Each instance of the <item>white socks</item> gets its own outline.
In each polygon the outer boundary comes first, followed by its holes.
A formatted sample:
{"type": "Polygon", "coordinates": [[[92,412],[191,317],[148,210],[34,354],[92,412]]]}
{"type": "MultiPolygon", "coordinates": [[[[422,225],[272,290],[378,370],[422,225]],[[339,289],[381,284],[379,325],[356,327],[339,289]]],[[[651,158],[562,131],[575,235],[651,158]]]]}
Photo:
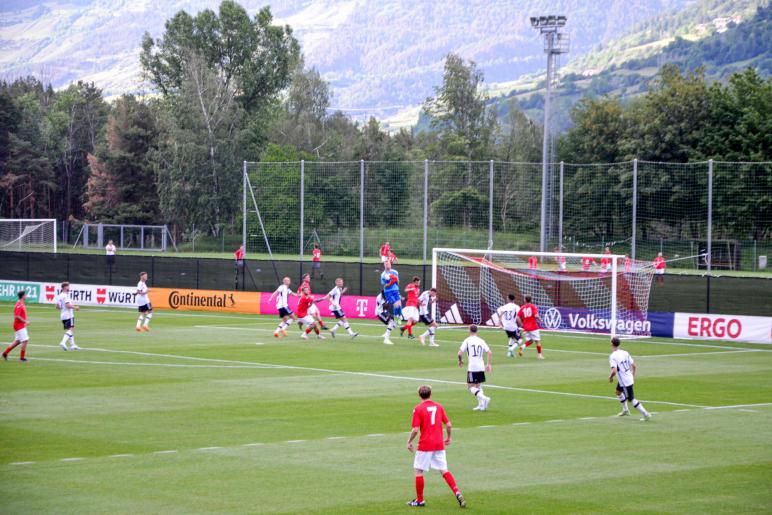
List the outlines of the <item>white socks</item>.
{"type": "Polygon", "coordinates": [[[152,317],[152,312],[146,315],[145,318],[144,326],[147,327],[149,326],[150,321],[152,317]]]}
{"type": "Polygon", "coordinates": [[[66,347],[68,341],[70,342],[70,346],[74,348],[75,344],[74,336],[71,330],[67,330],[64,334],[63,338],[60,342],[60,346],[64,346],[66,347]]]}
{"type": "Polygon", "coordinates": [[[139,329],[142,325],[142,323],[144,319],[144,315],[142,314],[140,314],[138,318],[138,320],[136,326],[139,329]]]}
{"type": "Polygon", "coordinates": [[[634,407],[641,413],[645,416],[649,415],[647,411],[640,402],[635,399],[633,401],[633,407],[634,407]]]}

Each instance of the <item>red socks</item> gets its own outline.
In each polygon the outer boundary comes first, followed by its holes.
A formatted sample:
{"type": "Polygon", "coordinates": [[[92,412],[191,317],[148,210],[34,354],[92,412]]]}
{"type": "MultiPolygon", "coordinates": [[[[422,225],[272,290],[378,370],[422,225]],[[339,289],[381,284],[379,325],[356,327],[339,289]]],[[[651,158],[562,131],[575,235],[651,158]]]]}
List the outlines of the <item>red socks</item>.
{"type": "Polygon", "coordinates": [[[320,333],[320,330],[316,327],[314,325],[314,330],[317,335],[321,334],[320,333]]]}
{"type": "Polygon", "coordinates": [[[20,357],[21,359],[25,359],[26,353],[26,344],[23,344],[21,348],[20,357]]]}
{"type": "Polygon", "coordinates": [[[412,321],[406,325],[406,329],[409,335],[412,335],[412,331],[413,323],[412,321]]]}
{"type": "Polygon", "coordinates": [[[311,330],[311,328],[309,327],[305,330],[305,334],[309,334],[311,330]]]}
{"type": "Polygon", "coordinates": [[[458,494],[459,490],[457,486],[454,478],[450,471],[449,471],[442,475],[444,479],[453,492],[454,494],[458,494]]]}
{"type": "Polygon", "coordinates": [[[531,341],[527,341],[525,344],[526,347],[529,347],[532,343],[531,341]]]}
{"type": "Polygon", "coordinates": [[[542,351],[542,348],[541,344],[537,344],[537,351],[540,355],[542,351]]]}
{"type": "MultiPolygon", "coordinates": [[[[7,356],[19,343],[17,342],[15,342],[13,343],[7,347],[3,353],[4,356],[7,356]]],[[[24,357],[23,354],[22,357],[24,357]]]]}
{"type": "Polygon", "coordinates": [[[424,480],[424,476],[415,476],[416,499],[419,502],[423,502],[424,480]]]}

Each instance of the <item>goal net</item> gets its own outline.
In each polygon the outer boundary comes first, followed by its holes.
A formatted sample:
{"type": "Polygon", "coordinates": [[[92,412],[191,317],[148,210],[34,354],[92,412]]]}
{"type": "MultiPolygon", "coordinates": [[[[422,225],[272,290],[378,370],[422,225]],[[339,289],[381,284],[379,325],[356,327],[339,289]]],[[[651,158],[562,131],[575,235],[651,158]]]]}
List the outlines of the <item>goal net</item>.
{"type": "Polygon", "coordinates": [[[56,231],[56,219],[0,219],[0,251],[38,251],[57,252],[56,231]]]}
{"type": "Polygon", "coordinates": [[[647,317],[649,296],[654,270],[650,263],[631,260],[622,255],[597,254],[549,253],[435,248],[432,257],[432,284],[437,289],[436,320],[446,324],[473,324],[493,326],[498,324],[497,308],[508,302],[507,294],[514,294],[517,305],[522,305],[527,295],[538,308],[544,329],[550,330],[600,333],[624,336],[651,336],[651,327],[647,317]]]}

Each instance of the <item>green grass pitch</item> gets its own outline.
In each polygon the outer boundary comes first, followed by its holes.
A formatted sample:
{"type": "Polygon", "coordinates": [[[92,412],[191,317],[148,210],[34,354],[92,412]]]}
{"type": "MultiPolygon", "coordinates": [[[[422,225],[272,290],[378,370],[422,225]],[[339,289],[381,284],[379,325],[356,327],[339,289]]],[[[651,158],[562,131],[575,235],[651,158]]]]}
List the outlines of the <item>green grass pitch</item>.
{"type": "MultiPolygon", "coordinates": [[[[84,308],[77,316],[76,341],[84,350],[64,353],[57,345],[62,333],[56,309],[31,305],[29,362],[18,362],[18,348],[0,368],[0,513],[21,513],[408,513],[406,502],[414,497],[412,457],[404,447],[418,385],[429,383],[454,424],[453,443],[448,449],[449,466],[468,502],[468,511],[477,513],[712,512],[768,512],[772,506],[772,350],[764,346],[648,339],[623,342],[640,366],[635,391],[655,417],[644,424],[637,416],[614,418],[620,407],[607,380],[609,346],[605,337],[544,335],[545,361],[537,361],[532,347],[523,358],[507,359],[503,332],[484,331],[482,335],[493,347],[494,359],[486,394],[493,398],[488,412],[471,411],[475,403],[463,384],[465,373],[456,366],[455,355],[464,334],[461,330],[440,330],[437,349],[395,335],[393,348],[381,343],[382,326],[371,321],[351,323],[362,334],[354,340],[341,333],[336,339],[302,341],[295,327],[285,339],[271,337],[277,318],[157,311],[149,334],[134,332],[135,312],[84,308]]],[[[426,480],[426,514],[460,510],[440,475],[431,471],[426,480]]],[[[9,341],[12,305],[0,304],[0,340],[9,341]]]]}

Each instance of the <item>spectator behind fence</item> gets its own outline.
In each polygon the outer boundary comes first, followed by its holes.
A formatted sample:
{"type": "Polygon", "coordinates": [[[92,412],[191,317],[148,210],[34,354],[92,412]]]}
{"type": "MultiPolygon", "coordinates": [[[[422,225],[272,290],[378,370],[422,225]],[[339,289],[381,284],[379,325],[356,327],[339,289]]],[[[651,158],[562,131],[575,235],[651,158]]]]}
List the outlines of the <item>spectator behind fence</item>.
{"type": "Polygon", "coordinates": [[[108,240],[108,242],[105,248],[106,256],[107,265],[111,267],[115,264],[116,248],[112,240],[108,240]]]}
{"type": "Polygon", "coordinates": [[[238,290],[238,286],[239,274],[241,273],[243,278],[244,266],[245,248],[243,244],[234,252],[235,260],[235,268],[234,289],[238,290]]]}
{"type": "Polygon", "coordinates": [[[321,269],[321,261],[322,251],[318,243],[314,243],[314,246],[312,252],[312,262],[311,277],[315,278],[317,271],[320,275],[321,279],[324,279],[324,275],[321,269]]]}

